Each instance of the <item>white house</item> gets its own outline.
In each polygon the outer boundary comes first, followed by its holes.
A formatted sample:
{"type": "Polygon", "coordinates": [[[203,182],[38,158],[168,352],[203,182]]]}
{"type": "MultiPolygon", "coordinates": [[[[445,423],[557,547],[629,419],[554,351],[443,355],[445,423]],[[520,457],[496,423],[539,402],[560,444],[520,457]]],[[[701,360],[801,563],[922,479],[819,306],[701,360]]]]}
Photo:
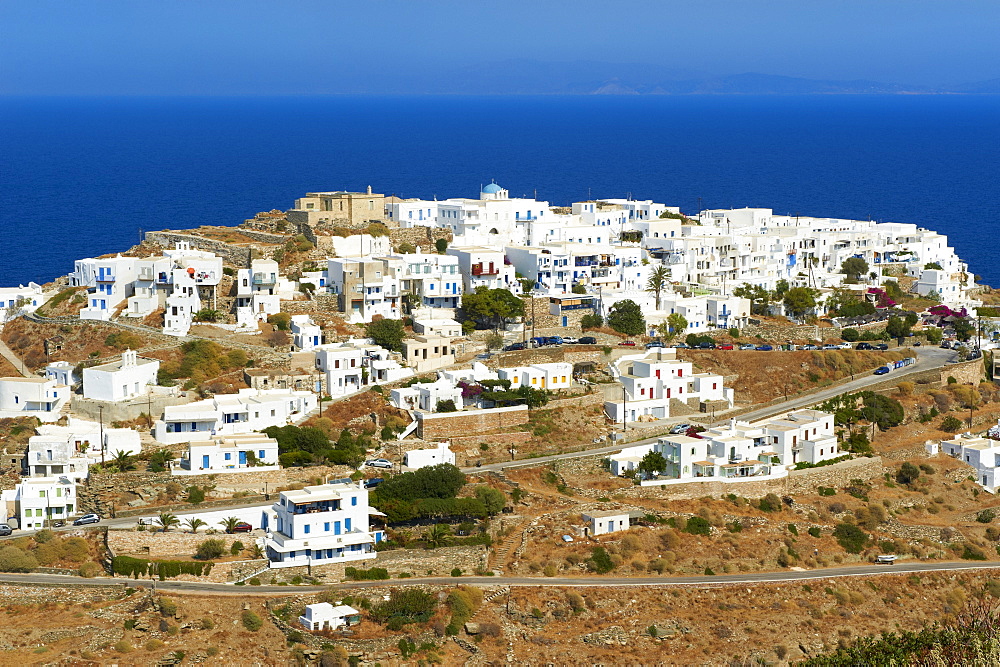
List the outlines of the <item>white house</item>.
{"type": "Polygon", "coordinates": [[[340,343],[324,345],[315,349],[315,367],[323,377],[323,384],[328,395],[335,397],[347,396],[362,391],[369,385],[391,382],[414,375],[413,369],[405,368],[394,359],[388,350],[365,341],[356,339],[340,343]]]}
{"type": "Polygon", "coordinates": [[[567,362],[551,362],[519,367],[500,368],[496,371],[499,379],[510,381],[512,390],[527,386],[537,389],[550,390],[569,389],[572,384],[572,364],[567,362]]]}
{"type": "Polygon", "coordinates": [[[33,282],[29,282],[28,286],[20,285],[16,287],[0,287],[0,328],[6,322],[15,318],[22,314],[34,312],[45,300],[41,286],[33,282]]]}
{"type": "Polygon", "coordinates": [[[400,387],[390,391],[390,403],[395,407],[406,410],[420,410],[426,412],[436,412],[438,403],[452,401],[457,409],[463,409],[462,389],[449,379],[440,378],[431,383],[416,383],[408,387],[400,387]]]}
{"type": "Polygon", "coordinates": [[[313,392],[284,389],[260,390],[245,387],[236,394],[220,394],[208,399],[187,404],[166,406],[161,419],[155,421],[153,427],[153,437],[161,443],[170,444],[203,440],[208,436],[243,434],[262,430],[270,426],[281,426],[300,420],[317,406],[316,396],[313,392]]]}
{"type": "Polygon", "coordinates": [[[89,288],[87,294],[88,304],[80,312],[80,319],[102,320],[109,321],[117,308],[133,293],[137,258],[118,256],[111,258],[88,258],[75,261],[75,269],[69,276],[71,286],[85,286],[89,288]]]}
{"type": "Polygon", "coordinates": [[[596,511],[583,513],[582,517],[590,536],[597,536],[615,532],[626,531],[630,528],[630,518],[627,511],[615,510],[610,510],[606,511],[596,511]]]}
{"type": "MultiPolygon", "coordinates": [[[[36,446],[37,450],[47,452],[50,447],[67,450],[70,456],[79,455],[87,458],[91,464],[101,460],[102,456],[106,458],[114,457],[121,451],[133,456],[141,453],[141,440],[138,432],[129,428],[115,428],[95,422],[69,417],[66,425],[44,424],[36,427],[36,435],[29,439],[29,447],[36,446]]],[[[76,477],[86,477],[86,470],[83,474],[76,477]]]]}
{"type": "Polygon", "coordinates": [[[439,442],[436,447],[432,448],[411,450],[404,454],[404,466],[411,469],[415,469],[442,464],[455,464],[456,460],[455,454],[450,450],[447,442],[439,442]]]}
{"type": "Polygon", "coordinates": [[[954,458],[961,460],[974,469],[976,480],[986,491],[996,494],[1000,485],[1000,476],[997,471],[1000,466],[1000,440],[995,440],[983,437],[965,436],[960,436],[952,440],[940,442],[943,452],[954,458]]]}
{"type": "Polygon", "coordinates": [[[15,511],[21,529],[38,530],[48,525],[47,521],[65,520],[77,513],[76,483],[64,475],[54,477],[26,478],[16,485],[14,492],[15,511]]]}
{"type": "Polygon", "coordinates": [[[300,490],[283,491],[273,507],[275,522],[273,531],[269,532],[265,541],[265,549],[272,568],[339,563],[376,558],[375,545],[384,539],[384,532],[370,529],[369,516],[381,514],[368,505],[368,491],[362,483],[345,479],[318,486],[308,486],[300,490]]]}
{"type": "Polygon", "coordinates": [[[49,363],[44,370],[45,378],[53,380],[58,384],[69,386],[74,385],[77,379],[74,373],[74,364],[64,360],[49,363]]]}
{"type": "Polygon", "coordinates": [[[304,614],[298,618],[299,623],[309,631],[318,631],[331,630],[360,623],[360,612],[352,607],[345,605],[334,606],[326,602],[307,605],[304,614]]]}
{"type": "Polygon", "coordinates": [[[0,418],[8,418],[24,416],[35,416],[45,423],[59,420],[61,409],[70,401],[70,387],[58,384],[53,379],[36,378],[4,377],[0,379],[0,418]]]}
{"type": "Polygon", "coordinates": [[[676,350],[672,348],[656,348],[643,354],[627,355],[609,366],[624,390],[624,398],[620,390],[611,392],[614,398],[605,402],[605,412],[614,422],[663,419],[671,415],[671,402],[676,400],[689,405],[694,401],[725,401],[730,408],[733,404],[734,394],[733,389],[724,387],[722,375],[707,373],[693,373],[692,363],[676,359],[676,350]]]}
{"type": "Polygon", "coordinates": [[[220,473],[276,470],[280,468],[278,457],[279,446],[277,441],[263,434],[251,434],[216,437],[202,441],[189,442],[187,455],[180,460],[180,465],[172,468],[171,473],[178,475],[220,473]]]}
{"type": "Polygon", "coordinates": [[[314,349],[323,343],[322,328],[314,323],[309,315],[294,315],[291,317],[290,328],[293,339],[293,345],[298,349],[302,351],[309,351],[314,349]]]}
{"type": "Polygon", "coordinates": [[[132,399],[145,394],[150,386],[156,385],[160,361],[155,359],[139,358],[134,350],[127,349],[122,355],[121,360],[83,369],[83,398],[105,401],[122,401],[132,399]]]}
{"type": "Polygon", "coordinates": [[[74,481],[87,478],[91,459],[83,454],[72,443],[57,435],[35,435],[30,438],[25,458],[27,477],[57,477],[64,476],[74,481]]]}

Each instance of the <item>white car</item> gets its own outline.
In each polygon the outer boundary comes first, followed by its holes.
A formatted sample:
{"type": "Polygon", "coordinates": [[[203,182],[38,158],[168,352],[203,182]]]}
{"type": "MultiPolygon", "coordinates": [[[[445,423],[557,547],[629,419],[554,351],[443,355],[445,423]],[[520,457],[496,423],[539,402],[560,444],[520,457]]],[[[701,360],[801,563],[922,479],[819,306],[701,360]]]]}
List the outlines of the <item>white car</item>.
{"type": "Polygon", "coordinates": [[[365,466],[372,467],[390,469],[393,467],[393,464],[389,461],[385,459],[373,459],[365,462],[365,466]]]}
{"type": "Polygon", "coordinates": [[[838,345],[839,349],[848,350],[848,349],[852,349],[852,344],[848,342],[844,342],[838,345]]]}
{"type": "Polygon", "coordinates": [[[573,337],[562,337],[563,344],[576,344],[578,343],[578,339],[573,337]]]}

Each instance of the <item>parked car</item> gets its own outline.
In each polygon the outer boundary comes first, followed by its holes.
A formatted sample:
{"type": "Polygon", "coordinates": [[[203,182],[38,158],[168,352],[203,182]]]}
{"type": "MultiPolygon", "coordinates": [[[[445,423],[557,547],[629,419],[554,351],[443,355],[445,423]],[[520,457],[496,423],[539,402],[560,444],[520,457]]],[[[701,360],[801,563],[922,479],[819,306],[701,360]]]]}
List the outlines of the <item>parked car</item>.
{"type": "Polygon", "coordinates": [[[706,342],[703,342],[698,345],[698,349],[716,349],[716,344],[712,342],[706,342]]]}
{"type": "Polygon", "coordinates": [[[886,366],[883,366],[878,368],[874,371],[874,375],[884,375],[889,373],[890,369],[886,366]]]}
{"type": "Polygon", "coordinates": [[[807,344],[802,347],[803,350],[812,351],[818,350],[820,349],[818,345],[812,344],[807,344]]]}
{"type": "Polygon", "coordinates": [[[872,350],[875,348],[869,343],[865,342],[861,342],[856,345],[855,350],[872,350]]]}
{"type": "Polygon", "coordinates": [[[875,346],[877,350],[883,351],[887,351],[889,349],[889,345],[886,343],[881,343],[875,346]]]}
{"type": "Polygon", "coordinates": [[[8,524],[4,523],[0,525],[0,536],[7,536],[11,535],[13,531],[11,527],[8,524]]]}
{"type": "Polygon", "coordinates": [[[878,555],[875,559],[875,564],[881,564],[894,565],[898,559],[898,556],[890,554],[885,554],[883,555],[878,555]]]}
{"type": "Polygon", "coordinates": [[[578,343],[578,339],[574,337],[562,337],[561,341],[563,345],[564,344],[576,344],[578,343]]]}
{"type": "Polygon", "coordinates": [[[723,350],[734,350],[734,345],[732,344],[720,344],[716,346],[716,349],[723,350]]]}
{"type": "Polygon", "coordinates": [[[390,469],[393,467],[393,464],[389,461],[385,459],[373,459],[365,462],[365,466],[372,467],[390,469]]]}
{"type": "Polygon", "coordinates": [[[652,341],[645,344],[645,349],[661,348],[665,347],[663,341],[652,341]]]}
{"type": "Polygon", "coordinates": [[[849,342],[844,342],[840,344],[839,343],[838,348],[841,349],[845,350],[852,349],[853,345],[849,342]]]}
{"type": "Polygon", "coordinates": [[[595,337],[585,336],[579,339],[577,343],[591,345],[597,344],[597,340],[595,337]]]}
{"type": "Polygon", "coordinates": [[[231,529],[231,534],[240,533],[249,533],[253,531],[253,528],[251,524],[244,522],[239,522],[231,529]]]}
{"type": "Polygon", "coordinates": [[[760,345],[753,349],[755,349],[759,351],[771,351],[774,349],[771,345],[765,344],[764,345],[760,345]]]}
{"type": "Polygon", "coordinates": [[[951,345],[949,341],[945,340],[946,341],[942,341],[939,347],[943,349],[951,349],[951,345]]]}
{"type": "Polygon", "coordinates": [[[739,350],[754,350],[755,346],[752,344],[746,343],[748,344],[742,344],[739,346],[739,350]]]}
{"type": "Polygon", "coordinates": [[[672,347],[676,349],[689,349],[689,346],[685,343],[679,343],[672,346],[672,347]]]}
{"type": "Polygon", "coordinates": [[[618,343],[619,346],[624,346],[633,347],[637,345],[634,341],[626,340],[618,343]]]}
{"type": "Polygon", "coordinates": [[[840,349],[840,345],[830,344],[826,344],[822,346],[823,351],[824,350],[836,350],[840,349]]]}
{"type": "Polygon", "coordinates": [[[686,423],[681,424],[677,424],[671,427],[668,432],[670,434],[683,434],[687,432],[691,427],[691,425],[686,423]]]}
{"type": "Polygon", "coordinates": [[[565,534],[562,537],[562,541],[568,543],[574,542],[574,538],[571,535],[565,534]]]}
{"type": "Polygon", "coordinates": [[[921,341],[917,340],[912,343],[912,346],[917,347],[922,345],[921,341]]]}
{"type": "Polygon", "coordinates": [[[77,525],[75,526],[97,523],[102,519],[98,514],[93,513],[89,513],[73,521],[73,525],[77,525]]]}
{"type": "Polygon", "coordinates": [[[527,344],[523,342],[515,342],[505,346],[503,349],[505,351],[514,351],[523,350],[527,349],[527,344]]]}
{"type": "Polygon", "coordinates": [[[541,347],[545,345],[546,337],[534,337],[530,339],[530,344],[534,347],[541,347]]]}
{"type": "Polygon", "coordinates": [[[364,487],[367,489],[375,488],[384,481],[384,478],[371,478],[364,481],[364,487]]]}
{"type": "Polygon", "coordinates": [[[550,336],[545,338],[545,345],[560,345],[564,343],[563,337],[558,336],[550,336]]]}

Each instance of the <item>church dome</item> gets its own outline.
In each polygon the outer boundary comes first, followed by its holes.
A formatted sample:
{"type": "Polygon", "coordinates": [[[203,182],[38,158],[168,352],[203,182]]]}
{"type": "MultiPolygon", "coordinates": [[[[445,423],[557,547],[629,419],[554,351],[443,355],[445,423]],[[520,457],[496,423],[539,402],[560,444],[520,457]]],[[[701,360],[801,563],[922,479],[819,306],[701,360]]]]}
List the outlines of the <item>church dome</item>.
{"type": "Polygon", "coordinates": [[[481,192],[485,194],[495,194],[499,193],[503,190],[500,186],[495,183],[490,183],[482,188],[481,192]]]}

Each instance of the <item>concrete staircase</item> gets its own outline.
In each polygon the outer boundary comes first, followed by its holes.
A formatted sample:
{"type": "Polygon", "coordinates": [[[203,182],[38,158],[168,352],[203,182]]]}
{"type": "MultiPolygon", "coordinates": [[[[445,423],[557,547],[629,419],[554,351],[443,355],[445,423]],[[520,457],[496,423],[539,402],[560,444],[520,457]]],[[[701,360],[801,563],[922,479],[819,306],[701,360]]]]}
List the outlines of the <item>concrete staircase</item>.
{"type": "Polygon", "coordinates": [[[504,537],[500,543],[496,545],[491,553],[490,565],[490,569],[495,570],[503,571],[505,567],[507,559],[510,553],[515,547],[519,547],[523,540],[523,532],[531,522],[531,518],[526,518],[517,527],[504,537]]]}

